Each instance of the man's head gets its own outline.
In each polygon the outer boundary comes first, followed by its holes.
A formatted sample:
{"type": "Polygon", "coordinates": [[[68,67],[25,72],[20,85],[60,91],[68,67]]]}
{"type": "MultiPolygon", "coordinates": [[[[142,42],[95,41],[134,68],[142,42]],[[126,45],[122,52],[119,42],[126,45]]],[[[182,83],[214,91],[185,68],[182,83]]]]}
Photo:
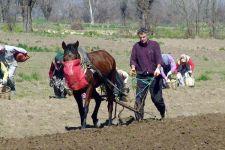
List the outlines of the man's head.
{"type": "Polygon", "coordinates": [[[5,50],[5,46],[0,44],[0,55],[2,52],[3,54],[5,50]]]}
{"type": "Polygon", "coordinates": [[[148,40],[148,35],[147,37],[148,31],[146,28],[140,28],[137,32],[137,34],[141,42],[142,43],[146,43],[148,40]]]}

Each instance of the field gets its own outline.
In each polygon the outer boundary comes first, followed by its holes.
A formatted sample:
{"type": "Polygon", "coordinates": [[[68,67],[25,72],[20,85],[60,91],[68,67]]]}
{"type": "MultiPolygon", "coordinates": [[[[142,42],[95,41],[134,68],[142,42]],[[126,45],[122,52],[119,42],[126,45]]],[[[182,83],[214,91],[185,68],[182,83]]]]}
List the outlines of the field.
{"type": "MultiPolygon", "coordinates": [[[[91,129],[66,131],[64,127],[78,127],[80,123],[76,104],[72,96],[65,99],[49,99],[49,96],[53,94],[53,90],[49,87],[48,72],[52,59],[55,54],[54,50],[60,49],[62,41],[71,42],[80,41],[80,45],[88,50],[92,48],[96,49],[105,49],[111,53],[116,60],[118,68],[129,71],[129,57],[132,46],[137,39],[119,38],[121,39],[107,39],[99,37],[86,37],[79,35],[68,35],[64,37],[51,37],[27,33],[7,33],[1,32],[1,42],[16,45],[22,44],[32,48],[36,47],[36,51],[42,49],[50,52],[30,52],[31,59],[24,63],[20,63],[16,73],[16,95],[12,95],[12,100],[0,100],[0,149],[105,149],[225,149],[225,98],[225,44],[224,40],[206,39],[156,39],[160,44],[161,48],[164,53],[170,53],[176,58],[183,53],[189,54],[193,59],[196,65],[195,76],[196,82],[196,86],[192,88],[167,89],[163,91],[167,110],[165,121],[159,121],[148,119],[150,117],[160,117],[149,97],[147,97],[145,109],[149,114],[145,115],[146,120],[139,123],[135,122],[127,126],[119,126],[105,127],[101,129],[91,129]]],[[[103,123],[107,118],[107,103],[103,101],[99,113],[99,117],[103,123]]],[[[133,116],[133,113],[128,110],[124,110],[122,114],[123,117],[133,116]]],[[[131,91],[129,105],[133,106],[134,101],[132,97],[135,97],[131,91]]],[[[92,124],[90,117],[93,104],[92,102],[88,118],[88,124],[92,124]]]]}

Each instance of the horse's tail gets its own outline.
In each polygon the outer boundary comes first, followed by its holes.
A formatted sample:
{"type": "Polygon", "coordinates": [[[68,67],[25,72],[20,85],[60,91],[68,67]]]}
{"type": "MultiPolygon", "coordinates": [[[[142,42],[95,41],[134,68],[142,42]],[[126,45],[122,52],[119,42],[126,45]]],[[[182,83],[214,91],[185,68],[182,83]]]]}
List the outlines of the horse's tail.
{"type": "Polygon", "coordinates": [[[119,71],[116,71],[115,82],[116,85],[118,89],[114,89],[116,90],[116,93],[120,94],[118,95],[123,95],[123,93],[122,93],[124,90],[124,82],[122,78],[118,72],[119,71]]]}

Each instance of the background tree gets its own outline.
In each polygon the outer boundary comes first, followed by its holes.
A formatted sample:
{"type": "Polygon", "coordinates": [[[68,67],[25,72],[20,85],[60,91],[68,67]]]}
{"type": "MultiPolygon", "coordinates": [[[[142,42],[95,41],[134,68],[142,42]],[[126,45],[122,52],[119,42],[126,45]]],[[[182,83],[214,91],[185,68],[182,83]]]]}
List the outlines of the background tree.
{"type": "Polygon", "coordinates": [[[39,0],[38,2],[42,11],[44,16],[46,19],[47,20],[49,20],[50,15],[51,15],[53,4],[53,0],[39,0]]]}
{"type": "Polygon", "coordinates": [[[121,0],[120,3],[120,9],[122,21],[122,25],[124,25],[125,27],[126,23],[127,10],[128,6],[128,0],[121,0]]]}
{"type": "Polygon", "coordinates": [[[150,20],[151,16],[151,11],[152,5],[154,1],[155,0],[136,0],[137,12],[138,17],[140,21],[140,26],[143,27],[144,27],[150,30],[152,33],[153,34],[152,28],[151,25],[151,21],[150,23],[151,19],[150,20]]]}
{"type": "Polygon", "coordinates": [[[37,0],[19,0],[19,2],[21,9],[21,13],[23,20],[23,28],[25,32],[29,32],[33,31],[32,26],[32,14],[31,16],[32,9],[36,1],[37,0]]]}
{"type": "Polygon", "coordinates": [[[8,18],[9,14],[10,0],[0,0],[1,11],[2,21],[5,22],[7,21],[7,16],[8,18]]]}

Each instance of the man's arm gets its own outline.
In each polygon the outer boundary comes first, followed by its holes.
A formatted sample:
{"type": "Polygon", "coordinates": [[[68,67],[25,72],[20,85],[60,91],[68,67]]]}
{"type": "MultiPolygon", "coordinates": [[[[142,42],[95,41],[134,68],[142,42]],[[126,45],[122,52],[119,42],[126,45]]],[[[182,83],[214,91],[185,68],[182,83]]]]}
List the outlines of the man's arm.
{"type": "Polygon", "coordinates": [[[155,40],[154,46],[155,58],[157,66],[157,67],[154,73],[154,76],[159,76],[160,75],[160,71],[161,65],[163,61],[162,62],[161,50],[159,45],[155,40]]]}
{"type": "Polygon", "coordinates": [[[13,52],[15,51],[26,54],[27,52],[25,49],[13,46],[6,45],[6,47],[5,45],[6,50],[13,52]]]}
{"type": "Polygon", "coordinates": [[[52,79],[53,75],[53,73],[55,69],[54,63],[52,61],[49,71],[49,79],[52,79]]]}
{"type": "Polygon", "coordinates": [[[135,71],[136,70],[137,62],[137,58],[135,46],[133,46],[131,54],[130,61],[131,71],[135,71]]]}

